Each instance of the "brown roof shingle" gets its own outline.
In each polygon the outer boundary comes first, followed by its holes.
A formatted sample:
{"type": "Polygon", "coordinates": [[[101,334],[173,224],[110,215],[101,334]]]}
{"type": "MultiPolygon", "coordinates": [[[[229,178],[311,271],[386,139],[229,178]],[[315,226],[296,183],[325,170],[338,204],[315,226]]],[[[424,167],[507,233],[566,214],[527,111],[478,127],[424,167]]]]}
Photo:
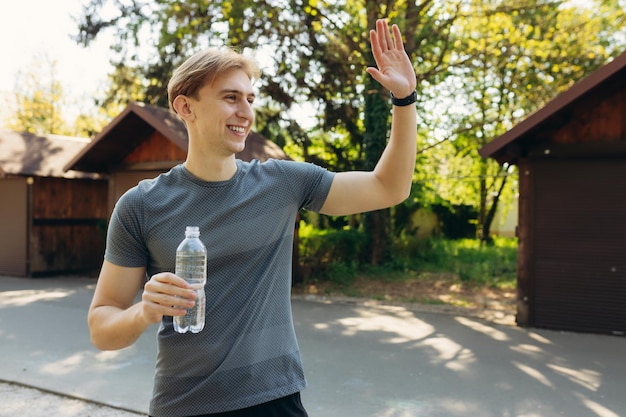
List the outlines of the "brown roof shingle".
{"type": "Polygon", "coordinates": [[[64,166],[70,159],[90,143],[89,139],[56,135],[39,135],[23,132],[0,129],[0,177],[7,175],[34,176],[69,178],[99,178],[100,176],[72,170],[65,171],[64,166]]]}

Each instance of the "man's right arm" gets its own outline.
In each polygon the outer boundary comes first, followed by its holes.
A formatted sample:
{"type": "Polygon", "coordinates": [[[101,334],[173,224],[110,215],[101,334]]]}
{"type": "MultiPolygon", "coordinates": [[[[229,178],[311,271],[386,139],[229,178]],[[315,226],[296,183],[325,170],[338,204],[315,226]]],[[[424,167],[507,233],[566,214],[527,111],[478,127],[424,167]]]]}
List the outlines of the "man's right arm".
{"type": "Polygon", "coordinates": [[[133,344],[148,327],[161,321],[164,315],[177,316],[185,314],[185,309],[192,307],[195,293],[183,279],[171,273],[164,273],[156,274],[144,285],[141,301],[135,303],[135,297],[141,289],[145,279],[145,267],[133,268],[119,266],[105,260],[102,266],[93,298],[89,309],[88,318],[91,340],[95,347],[102,350],[115,350],[124,348],[133,344]]]}

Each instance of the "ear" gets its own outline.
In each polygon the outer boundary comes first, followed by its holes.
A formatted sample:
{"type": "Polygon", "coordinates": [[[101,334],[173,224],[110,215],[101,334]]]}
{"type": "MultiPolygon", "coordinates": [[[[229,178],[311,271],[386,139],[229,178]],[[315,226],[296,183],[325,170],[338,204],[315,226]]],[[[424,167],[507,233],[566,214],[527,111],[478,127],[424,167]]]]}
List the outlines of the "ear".
{"type": "Polygon", "coordinates": [[[195,115],[192,108],[192,104],[187,96],[179,95],[173,101],[172,105],[176,112],[183,120],[187,122],[191,121],[195,119],[195,115]]]}

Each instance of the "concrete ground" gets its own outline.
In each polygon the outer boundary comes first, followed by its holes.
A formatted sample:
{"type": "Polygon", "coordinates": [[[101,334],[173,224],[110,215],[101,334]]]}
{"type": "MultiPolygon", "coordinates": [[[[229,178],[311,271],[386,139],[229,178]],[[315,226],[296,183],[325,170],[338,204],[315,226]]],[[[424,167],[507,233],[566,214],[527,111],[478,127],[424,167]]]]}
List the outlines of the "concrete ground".
{"type": "MultiPolygon", "coordinates": [[[[465,315],[447,314],[400,307],[293,299],[294,317],[309,386],[302,394],[303,402],[311,417],[452,417],[473,415],[483,417],[590,417],[626,417],[626,380],[626,337],[582,334],[522,328],[494,323],[465,315]]],[[[31,279],[0,277],[0,380],[22,385],[0,383],[0,416],[133,416],[146,414],[151,391],[155,351],[156,326],[144,334],[135,345],[121,351],[101,352],[90,346],[85,315],[95,286],[95,279],[77,278],[31,279]],[[15,404],[25,402],[27,406],[21,409],[15,404]],[[38,389],[27,392],[23,385],[38,389]]]]}
{"type": "Polygon", "coordinates": [[[58,417],[139,417],[144,415],[98,404],[92,402],[55,394],[37,389],[6,382],[0,382],[0,417],[47,417],[51,416],[58,417]]]}

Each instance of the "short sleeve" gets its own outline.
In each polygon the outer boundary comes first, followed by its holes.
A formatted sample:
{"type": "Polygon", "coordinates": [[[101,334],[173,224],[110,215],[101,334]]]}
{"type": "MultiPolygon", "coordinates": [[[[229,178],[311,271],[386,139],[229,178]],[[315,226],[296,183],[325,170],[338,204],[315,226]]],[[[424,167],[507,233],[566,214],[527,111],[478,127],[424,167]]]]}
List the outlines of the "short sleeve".
{"type": "Polygon", "coordinates": [[[107,232],[107,241],[105,253],[105,259],[110,262],[117,265],[127,267],[142,267],[147,265],[149,255],[142,236],[143,204],[139,187],[134,187],[129,190],[118,200],[113,211],[107,232]]]}
{"type": "Polygon", "coordinates": [[[296,194],[296,198],[300,201],[300,208],[318,212],[324,204],[328,195],[335,174],[326,169],[311,163],[307,163],[291,161],[280,161],[280,165],[291,186],[291,190],[296,194]]]}

